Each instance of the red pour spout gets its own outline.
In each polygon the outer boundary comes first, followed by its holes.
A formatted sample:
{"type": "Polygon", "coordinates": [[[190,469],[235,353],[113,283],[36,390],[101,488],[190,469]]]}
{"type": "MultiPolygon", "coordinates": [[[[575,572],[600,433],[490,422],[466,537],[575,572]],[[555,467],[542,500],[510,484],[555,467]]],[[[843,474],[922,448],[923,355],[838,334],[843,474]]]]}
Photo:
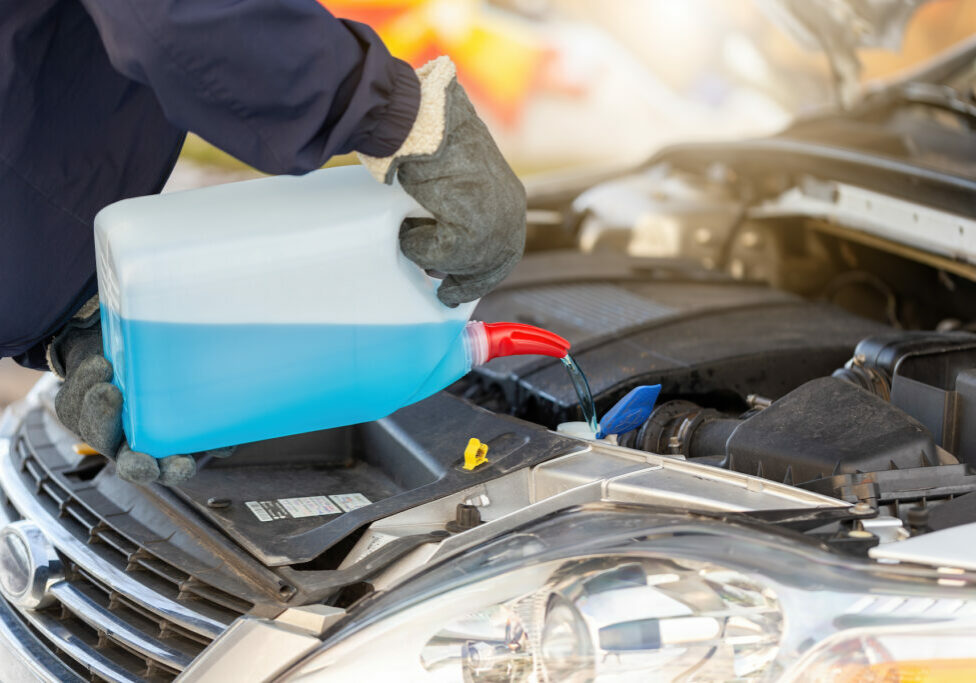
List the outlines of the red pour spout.
{"type": "Polygon", "coordinates": [[[568,354],[570,347],[569,342],[555,333],[536,327],[524,324],[504,323],[485,323],[484,328],[488,344],[487,360],[498,357],[521,355],[541,355],[562,358],[568,354]]]}
{"type": "Polygon", "coordinates": [[[529,325],[516,323],[485,323],[477,321],[469,321],[465,327],[463,339],[471,367],[480,365],[494,358],[519,355],[541,355],[562,358],[568,354],[571,344],[559,335],[543,329],[529,325]]]}

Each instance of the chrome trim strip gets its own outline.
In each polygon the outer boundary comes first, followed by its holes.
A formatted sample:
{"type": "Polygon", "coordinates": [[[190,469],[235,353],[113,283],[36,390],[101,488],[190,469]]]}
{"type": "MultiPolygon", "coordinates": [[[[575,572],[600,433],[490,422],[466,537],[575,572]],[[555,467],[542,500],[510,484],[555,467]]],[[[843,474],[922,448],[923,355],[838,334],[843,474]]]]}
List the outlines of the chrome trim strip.
{"type": "Polygon", "coordinates": [[[4,600],[0,598],[0,681],[39,681],[43,683],[84,683],[85,680],[70,669],[50,651],[48,644],[42,642],[23,625],[14,609],[4,600]]]}
{"type": "Polygon", "coordinates": [[[143,679],[136,677],[114,663],[83,642],[56,620],[41,613],[26,611],[22,615],[28,621],[60,650],[97,675],[114,683],[140,683],[143,679]]]}
{"type": "Polygon", "coordinates": [[[190,664],[192,658],[140,632],[94,601],[69,583],[63,581],[54,584],[48,592],[55,597],[75,616],[83,621],[99,632],[103,632],[109,637],[150,658],[175,669],[182,670],[190,664]]]}
{"type": "MultiPolygon", "coordinates": [[[[15,520],[7,514],[5,505],[0,504],[0,528],[2,528],[8,524],[15,520]]],[[[0,447],[2,447],[2,440],[0,440],[0,447]]]]}
{"type": "MultiPolygon", "coordinates": [[[[23,625],[18,616],[19,612],[0,596],[0,681],[17,680],[34,680],[46,683],[59,683],[63,681],[83,681],[50,652],[46,644],[39,641],[23,625]]],[[[0,529],[12,520],[5,512],[5,506],[0,506],[0,529]]],[[[0,429],[8,419],[13,420],[13,414],[0,416],[0,429]]]]}
{"type": "Polygon", "coordinates": [[[139,582],[90,551],[87,546],[58,523],[26,488],[17,472],[10,455],[11,438],[18,422],[8,408],[8,413],[0,422],[0,484],[9,500],[22,516],[33,521],[56,548],[88,573],[97,577],[124,596],[157,615],[195,633],[211,638],[219,636],[227,628],[224,624],[192,610],[148,589],[139,582]]]}

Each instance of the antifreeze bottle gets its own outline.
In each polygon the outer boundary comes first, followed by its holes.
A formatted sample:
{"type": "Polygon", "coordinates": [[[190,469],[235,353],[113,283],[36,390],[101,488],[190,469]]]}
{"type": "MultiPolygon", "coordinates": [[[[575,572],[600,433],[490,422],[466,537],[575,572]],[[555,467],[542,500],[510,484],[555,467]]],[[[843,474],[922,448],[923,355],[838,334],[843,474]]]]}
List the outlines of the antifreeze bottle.
{"type": "Polygon", "coordinates": [[[563,357],[570,345],[557,335],[525,325],[469,322],[475,302],[448,309],[435,297],[438,283],[400,253],[397,236],[403,219],[424,213],[400,187],[379,185],[360,166],[321,170],[301,177],[274,177],[164,195],[123,200],[100,211],[95,222],[96,252],[105,356],[114,364],[115,380],[125,397],[123,423],[131,447],[159,458],[377,419],[439,391],[491,357],[529,353],[563,357]]]}

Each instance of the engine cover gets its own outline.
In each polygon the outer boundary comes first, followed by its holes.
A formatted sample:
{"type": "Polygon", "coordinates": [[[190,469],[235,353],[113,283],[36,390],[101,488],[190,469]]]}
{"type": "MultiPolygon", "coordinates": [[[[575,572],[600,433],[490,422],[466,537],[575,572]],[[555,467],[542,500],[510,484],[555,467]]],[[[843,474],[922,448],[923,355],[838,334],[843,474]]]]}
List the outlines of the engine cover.
{"type": "MultiPolygon", "coordinates": [[[[849,359],[859,339],[891,328],[853,315],[833,305],[811,302],[760,284],[737,281],[692,268],[676,269],[674,262],[635,259],[610,253],[585,255],[572,252],[550,252],[527,256],[509,280],[480,302],[474,317],[487,321],[507,320],[538,325],[566,337],[572,344],[572,354],[588,377],[600,415],[628,391],[639,384],[662,383],[665,396],[724,397],[734,405],[755,392],[775,399],[807,381],[827,375],[849,359]]],[[[472,372],[455,390],[484,405],[549,426],[580,417],[575,393],[559,360],[528,356],[496,359],[472,372]]]]}

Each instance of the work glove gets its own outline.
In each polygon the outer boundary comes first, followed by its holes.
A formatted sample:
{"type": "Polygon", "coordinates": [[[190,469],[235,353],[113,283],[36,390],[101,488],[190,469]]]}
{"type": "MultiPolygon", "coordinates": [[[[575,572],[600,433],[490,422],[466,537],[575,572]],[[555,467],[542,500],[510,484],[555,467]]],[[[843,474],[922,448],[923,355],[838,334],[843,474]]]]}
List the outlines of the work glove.
{"type": "Polygon", "coordinates": [[[112,384],[113,370],[111,363],[102,356],[102,339],[97,296],[84,306],[54,338],[48,348],[48,363],[51,369],[64,382],[55,397],[55,407],[59,420],[98,452],[116,461],[116,473],[125,480],[143,485],[155,482],[168,486],[176,485],[196,474],[196,463],[192,456],[171,456],[157,460],[148,454],[132,451],[125,440],[122,425],[123,396],[118,388],[112,384]]]}
{"type": "Polygon", "coordinates": [[[480,298],[502,281],[520,260],[524,249],[526,224],[526,199],[524,187],[505,160],[457,80],[454,65],[448,57],[439,57],[417,70],[422,92],[417,117],[403,144],[392,156],[379,158],[360,155],[361,161],[378,180],[390,184],[396,176],[402,188],[433,216],[433,220],[408,220],[400,230],[400,246],[403,253],[420,267],[446,275],[437,291],[439,299],[449,307],[480,298]]]}

